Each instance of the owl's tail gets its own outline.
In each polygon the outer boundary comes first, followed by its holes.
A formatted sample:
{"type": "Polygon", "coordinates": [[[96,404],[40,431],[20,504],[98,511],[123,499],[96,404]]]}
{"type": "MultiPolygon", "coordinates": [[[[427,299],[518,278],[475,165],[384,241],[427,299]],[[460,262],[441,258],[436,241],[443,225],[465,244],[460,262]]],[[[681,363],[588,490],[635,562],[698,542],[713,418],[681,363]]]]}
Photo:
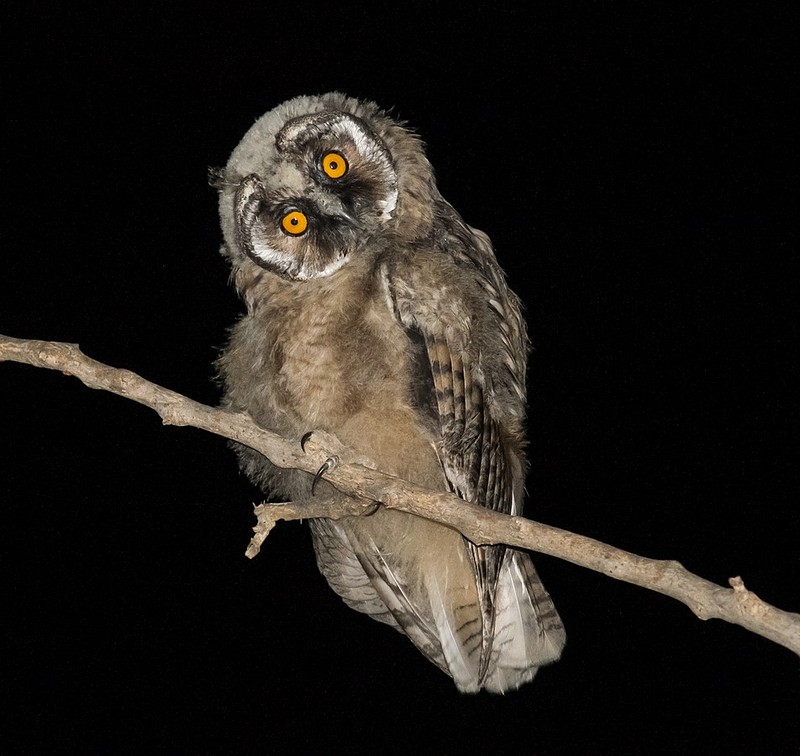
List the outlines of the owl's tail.
{"type": "Polygon", "coordinates": [[[557,661],[566,642],[565,630],[553,603],[537,574],[529,554],[508,548],[499,576],[495,598],[495,628],[490,661],[482,686],[491,692],[500,693],[515,689],[534,678],[539,667],[557,661]]]}
{"type": "Polygon", "coordinates": [[[557,660],[565,641],[565,632],[554,606],[526,553],[507,549],[498,576],[494,600],[494,635],[484,632],[485,616],[481,609],[472,565],[463,537],[455,531],[403,513],[380,510],[370,518],[344,518],[340,520],[311,520],[318,565],[331,586],[350,606],[402,631],[430,661],[452,677],[460,692],[472,693],[484,688],[497,694],[516,688],[532,679],[540,666],[557,660]]]}

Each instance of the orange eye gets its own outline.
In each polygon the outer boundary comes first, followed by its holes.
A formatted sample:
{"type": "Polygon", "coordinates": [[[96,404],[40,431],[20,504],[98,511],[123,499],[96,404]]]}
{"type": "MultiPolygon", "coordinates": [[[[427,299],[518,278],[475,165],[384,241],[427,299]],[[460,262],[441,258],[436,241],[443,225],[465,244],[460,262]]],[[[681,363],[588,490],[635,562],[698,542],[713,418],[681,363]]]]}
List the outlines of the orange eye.
{"type": "Polygon", "coordinates": [[[341,153],[334,151],[330,151],[323,156],[321,162],[322,170],[329,178],[338,179],[344,176],[347,172],[349,167],[346,159],[341,153]]]}
{"type": "Polygon", "coordinates": [[[285,214],[280,221],[283,231],[289,235],[298,236],[302,234],[306,231],[308,224],[308,218],[304,213],[298,210],[292,210],[285,214]]]}

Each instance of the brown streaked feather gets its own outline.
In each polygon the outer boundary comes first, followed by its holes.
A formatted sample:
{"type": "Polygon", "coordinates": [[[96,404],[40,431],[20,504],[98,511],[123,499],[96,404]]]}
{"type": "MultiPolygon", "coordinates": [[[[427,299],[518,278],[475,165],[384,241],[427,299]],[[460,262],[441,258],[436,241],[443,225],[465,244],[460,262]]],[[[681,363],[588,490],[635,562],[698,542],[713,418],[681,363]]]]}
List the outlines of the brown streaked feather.
{"type": "MultiPolygon", "coordinates": [[[[479,383],[473,381],[470,363],[463,352],[453,350],[448,342],[438,334],[424,333],[439,415],[441,438],[439,453],[446,476],[452,489],[464,499],[497,511],[510,513],[512,506],[505,455],[500,430],[485,404],[479,383]],[[480,411],[467,413],[467,384],[470,388],[469,407],[480,411]]],[[[494,636],[494,596],[505,550],[503,545],[479,546],[469,543],[468,550],[474,567],[483,621],[482,635],[483,639],[480,667],[481,677],[486,673],[491,657],[492,640],[494,636]]]]}
{"type": "MultiPolygon", "coordinates": [[[[417,250],[410,257],[390,256],[380,269],[393,313],[415,341],[423,341],[428,363],[414,362],[421,376],[411,377],[411,383],[426,382],[433,389],[437,453],[450,489],[464,500],[504,513],[520,514],[524,481],[523,430],[527,341],[518,301],[507,286],[486,236],[466,226],[448,204],[438,206],[445,230],[432,249],[417,250]],[[447,301],[442,294],[451,280],[456,279],[459,299],[447,301]]],[[[506,675],[523,674],[514,670],[513,654],[519,652],[520,664],[532,666],[524,651],[531,645],[516,649],[510,628],[539,627],[545,618],[538,618],[537,601],[550,602],[526,554],[510,559],[504,545],[480,546],[467,542],[467,552],[472,562],[483,624],[481,631],[480,675],[482,682],[495,675],[491,685],[504,687],[506,675]],[[510,647],[512,660],[506,672],[497,671],[498,645],[510,647]],[[498,617],[508,628],[497,628],[498,617]]],[[[548,650],[533,649],[546,658],[548,650]]]]}
{"type": "Polygon", "coordinates": [[[345,530],[337,521],[328,519],[311,519],[309,523],[314,542],[316,559],[319,570],[333,589],[344,601],[350,607],[369,615],[374,619],[399,629],[400,627],[394,616],[376,591],[370,577],[357,557],[345,530]]]}

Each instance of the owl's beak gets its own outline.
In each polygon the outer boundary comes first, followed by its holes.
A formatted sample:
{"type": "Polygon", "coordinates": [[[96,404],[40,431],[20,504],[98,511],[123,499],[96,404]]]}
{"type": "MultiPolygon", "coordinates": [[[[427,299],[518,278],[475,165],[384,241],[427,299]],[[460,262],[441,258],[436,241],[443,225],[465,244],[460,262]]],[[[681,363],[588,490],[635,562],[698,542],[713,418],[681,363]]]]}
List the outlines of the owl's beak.
{"type": "Polygon", "coordinates": [[[318,206],[323,213],[330,218],[351,227],[356,227],[360,224],[355,217],[344,205],[340,198],[326,192],[320,194],[315,198],[318,206]]]}
{"type": "Polygon", "coordinates": [[[359,225],[357,219],[349,212],[343,209],[334,215],[337,219],[343,222],[347,225],[354,228],[359,225]]]}

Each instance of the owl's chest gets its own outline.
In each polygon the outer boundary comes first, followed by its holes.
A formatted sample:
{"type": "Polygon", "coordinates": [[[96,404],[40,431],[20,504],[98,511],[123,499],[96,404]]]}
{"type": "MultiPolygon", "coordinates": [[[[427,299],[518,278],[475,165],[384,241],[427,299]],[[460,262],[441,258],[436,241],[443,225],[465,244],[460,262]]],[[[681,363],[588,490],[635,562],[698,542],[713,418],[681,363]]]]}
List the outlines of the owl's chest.
{"type": "Polygon", "coordinates": [[[407,338],[380,298],[370,296],[362,289],[349,288],[344,291],[320,292],[320,296],[307,295],[291,302],[273,302],[282,309],[280,313],[273,312],[285,326],[271,329],[270,370],[282,403],[305,425],[336,430],[356,414],[376,413],[407,404],[408,387],[407,338]]]}

